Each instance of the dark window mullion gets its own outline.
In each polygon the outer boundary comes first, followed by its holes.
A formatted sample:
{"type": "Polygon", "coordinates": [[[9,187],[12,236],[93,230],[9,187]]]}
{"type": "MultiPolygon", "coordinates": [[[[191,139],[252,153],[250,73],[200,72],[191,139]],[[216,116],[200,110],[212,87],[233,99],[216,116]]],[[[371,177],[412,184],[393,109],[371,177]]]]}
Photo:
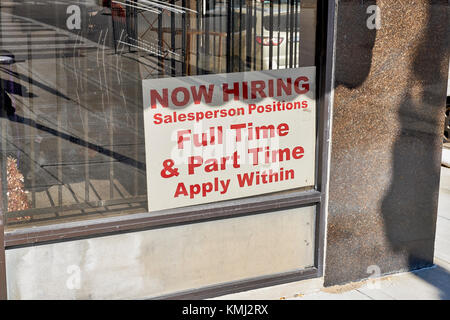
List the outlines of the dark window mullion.
{"type": "Polygon", "coordinates": [[[162,10],[158,15],[158,59],[160,71],[160,75],[162,76],[166,75],[165,74],[163,59],[163,43],[162,16],[162,10]]]}
{"type": "Polygon", "coordinates": [[[294,56],[293,54],[294,67],[297,67],[297,49],[299,41],[298,24],[298,14],[299,16],[298,5],[300,0],[294,0],[295,2],[295,6],[294,25],[294,30],[295,34],[294,41],[293,46],[294,44],[294,56]]]}
{"type": "MultiPolygon", "coordinates": [[[[171,11],[170,15],[171,31],[171,52],[175,52],[176,50],[176,46],[175,19],[175,12],[171,11]]],[[[176,61],[174,56],[175,55],[171,53],[171,75],[174,76],[176,75],[176,61]]],[[[173,5],[175,4],[175,0],[170,0],[170,4],[173,5]]]]}
{"type": "Polygon", "coordinates": [[[231,72],[232,68],[231,63],[231,44],[232,38],[231,40],[232,30],[232,23],[231,19],[232,13],[232,5],[231,0],[229,0],[225,3],[227,3],[227,34],[226,41],[227,39],[226,46],[226,62],[227,60],[226,67],[226,71],[227,73],[231,72]]]}
{"type": "Polygon", "coordinates": [[[256,28],[256,23],[257,17],[256,13],[257,9],[256,1],[254,2],[253,11],[253,23],[254,37],[252,38],[253,44],[253,70],[256,70],[256,43],[257,45],[256,38],[256,33],[257,35],[256,28]]]}
{"type": "Polygon", "coordinates": [[[246,20],[247,18],[246,25],[246,70],[251,70],[251,56],[252,34],[253,34],[252,29],[252,23],[253,19],[252,10],[252,3],[250,0],[246,8],[246,20]]]}
{"type": "Polygon", "coordinates": [[[261,46],[260,63],[260,67],[262,71],[264,68],[263,62],[264,44],[264,2],[265,1],[261,2],[261,40],[261,46]]]}
{"type": "Polygon", "coordinates": [[[199,64],[200,60],[199,57],[200,37],[200,33],[199,35],[200,29],[200,0],[197,0],[196,3],[196,12],[197,10],[196,17],[196,73],[198,76],[199,72],[199,64]]]}
{"type": "Polygon", "coordinates": [[[300,13],[302,12],[301,5],[301,1],[298,15],[299,13],[298,20],[299,25],[298,36],[298,66],[301,66],[301,53],[300,55],[301,49],[301,41],[300,43],[301,37],[301,31],[302,33],[301,26],[301,18],[302,14],[300,13]]]}
{"type": "Polygon", "coordinates": [[[241,60],[242,62],[242,19],[243,15],[242,14],[242,1],[240,1],[239,4],[239,52],[238,56],[239,56],[238,62],[239,61],[238,70],[239,72],[243,71],[241,70],[242,65],[241,60]]]}
{"type": "Polygon", "coordinates": [[[214,0],[212,2],[212,9],[210,9],[210,15],[212,10],[212,18],[213,26],[212,24],[213,36],[213,51],[212,49],[213,64],[212,68],[213,72],[217,73],[216,65],[217,59],[216,57],[218,56],[216,52],[217,47],[216,43],[217,39],[216,31],[217,33],[217,25],[216,6],[216,1],[214,0]]]}
{"type": "Polygon", "coordinates": [[[292,68],[293,66],[293,58],[295,42],[294,35],[294,21],[295,17],[294,6],[294,0],[290,0],[290,25],[289,29],[290,37],[290,42],[289,61],[289,67],[292,68]]]}
{"type": "Polygon", "coordinates": [[[285,62],[285,68],[288,68],[288,64],[289,56],[288,57],[289,51],[289,22],[290,14],[289,5],[289,1],[287,1],[287,7],[286,5],[287,10],[286,15],[286,36],[286,43],[285,62]]]}
{"type": "Polygon", "coordinates": [[[206,12],[203,12],[204,24],[205,27],[204,34],[205,56],[204,54],[204,69],[207,74],[211,70],[209,65],[210,57],[210,51],[209,53],[210,47],[210,36],[209,32],[210,26],[210,14],[208,10],[208,3],[210,3],[206,0],[203,1],[206,1],[206,12]]]}
{"type": "MultiPolygon", "coordinates": [[[[189,55],[189,52],[187,52],[186,47],[186,36],[188,28],[186,24],[186,11],[184,10],[182,14],[182,23],[181,27],[182,37],[182,49],[181,47],[182,55],[182,76],[186,76],[186,64],[189,63],[189,59],[190,57],[185,55],[189,55]]],[[[186,9],[186,0],[182,0],[182,7],[186,9]]]]}
{"type": "Polygon", "coordinates": [[[231,72],[235,71],[234,70],[234,66],[235,48],[235,23],[236,23],[235,19],[234,4],[234,0],[230,0],[231,4],[231,17],[230,15],[231,23],[230,27],[231,37],[231,54],[230,58],[231,68],[231,72]]]}
{"type": "Polygon", "coordinates": [[[273,1],[270,1],[270,15],[269,22],[270,26],[269,35],[270,40],[269,49],[269,69],[272,70],[273,49],[273,1]]]}
{"type": "Polygon", "coordinates": [[[280,41],[280,37],[281,19],[281,0],[278,0],[278,23],[277,27],[278,33],[277,40],[279,44],[277,47],[277,69],[281,68],[280,67],[280,47],[281,49],[280,41]]]}

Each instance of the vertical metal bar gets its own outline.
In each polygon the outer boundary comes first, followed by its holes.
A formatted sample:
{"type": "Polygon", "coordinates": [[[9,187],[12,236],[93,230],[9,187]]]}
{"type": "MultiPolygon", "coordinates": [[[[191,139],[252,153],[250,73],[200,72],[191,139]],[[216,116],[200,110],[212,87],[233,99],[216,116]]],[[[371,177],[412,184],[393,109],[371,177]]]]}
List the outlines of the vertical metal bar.
{"type": "MultiPolygon", "coordinates": [[[[4,231],[4,227],[6,223],[6,218],[4,217],[4,213],[7,209],[7,203],[6,192],[7,188],[3,193],[3,187],[6,182],[6,153],[3,145],[3,141],[6,137],[5,132],[5,128],[4,124],[5,120],[0,120],[0,125],[2,134],[0,138],[1,166],[2,170],[0,170],[0,235],[0,300],[7,300],[7,290],[6,267],[5,246],[4,231]]],[[[0,80],[0,99],[2,98],[3,94],[7,94],[3,91],[2,85],[0,80]]],[[[2,28],[0,28],[0,40],[3,40],[2,33],[2,28]]],[[[1,26],[1,21],[2,11],[0,7],[0,24],[1,26]]],[[[1,100],[0,103],[4,103],[1,100]]]]}
{"type": "Polygon", "coordinates": [[[198,48],[200,47],[200,6],[201,8],[200,1],[202,0],[196,0],[196,8],[197,12],[196,21],[197,25],[196,26],[196,35],[195,37],[197,41],[196,40],[195,51],[195,60],[196,74],[199,74],[200,68],[199,63],[200,65],[200,57],[198,48]]]}
{"type": "MultiPolygon", "coordinates": [[[[0,138],[1,166],[2,170],[0,170],[0,212],[0,300],[7,300],[7,291],[6,268],[5,246],[4,231],[4,227],[6,223],[6,218],[4,217],[4,213],[7,209],[6,192],[7,188],[3,193],[3,187],[6,181],[6,155],[3,144],[3,139],[6,138],[5,131],[4,120],[0,120],[1,130],[2,134],[0,138]]],[[[4,93],[1,82],[0,80],[0,100],[4,93]]],[[[2,33],[2,28],[0,28],[0,40],[3,40],[2,33]]],[[[1,26],[1,21],[2,11],[0,7],[0,24],[1,26]]],[[[4,103],[1,100],[0,103],[4,103]]]]}
{"type": "Polygon", "coordinates": [[[219,36],[219,40],[218,57],[219,63],[218,68],[219,72],[222,72],[222,50],[223,46],[222,31],[219,36]]]}
{"type": "Polygon", "coordinates": [[[273,23],[273,1],[270,1],[270,5],[269,22],[270,27],[269,32],[269,70],[272,70],[273,66],[273,23]]]}
{"type": "MultiPolygon", "coordinates": [[[[115,126],[114,117],[114,108],[111,106],[114,105],[110,103],[110,97],[108,93],[109,119],[109,120],[107,124],[108,126],[109,144],[109,148],[111,152],[115,152],[114,147],[114,124],[115,126]]],[[[109,198],[112,199],[114,198],[114,178],[115,174],[114,169],[115,162],[113,161],[109,161],[109,198]]],[[[120,88],[121,92],[123,89],[122,85],[123,86],[122,82],[119,83],[120,88]]],[[[126,100],[125,101],[125,108],[127,107],[126,100]]],[[[119,59],[122,59],[122,56],[120,56],[119,59]]]]}
{"type": "Polygon", "coordinates": [[[231,13],[230,20],[231,18],[230,32],[231,36],[230,40],[231,44],[231,54],[230,58],[231,68],[231,72],[233,72],[235,67],[234,65],[235,59],[235,31],[234,33],[235,27],[235,19],[234,4],[234,0],[230,0],[231,4],[231,13]]]}
{"type": "Polygon", "coordinates": [[[164,65],[163,58],[163,39],[162,20],[162,9],[158,14],[158,48],[159,52],[158,59],[159,63],[160,73],[161,76],[165,75],[164,65]]]}
{"type": "MultiPolygon", "coordinates": [[[[192,71],[191,56],[191,50],[193,42],[193,37],[194,33],[192,27],[189,31],[189,32],[186,30],[187,41],[186,46],[186,75],[190,75],[194,73],[192,71]]],[[[188,19],[188,23],[189,27],[191,27],[191,23],[193,19],[193,14],[195,13],[189,12],[187,17],[188,19]]],[[[192,2],[191,1],[193,0],[188,0],[188,6],[189,8],[193,8],[192,2]]]]}
{"type": "MultiPolygon", "coordinates": [[[[0,122],[2,124],[1,129],[1,135],[0,139],[1,147],[1,168],[0,172],[6,173],[2,175],[1,184],[4,191],[5,189],[5,197],[2,193],[2,202],[0,206],[3,204],[4,212],[8,212],[8,198],[6,195],[7,189],[8,191],[7,184],[7,159],[6,148],[5,144],[7,135],[7,127],[5,124],[5,118],[0,122]]],[[[3,103],[4,95],[6,95],[5,89],[3,86],[3,81],[0,81],[0,103],[3,103]]],[[[5,217],[5,219],[5,225],[7,222],[5,217]]],[[[7,110],[3,110],[4,112],[7,110]]]]}
{"type": "Polygon", "coordinates": [[[199,51],[200,74],[204,74],[206,69],[205,56],[205,47],[204,49],[205,41],[205,4],[208,0],[201,0],[200,5],[200,32],[199,36],[200,40],[200,47],[198,47],[203,49],[199,51]]]}
{"type": "MultiPolygon", "coordinates": [[[[137,8],[132,8],[133,16],[133,30],[132,34],[134,39],[139,40],[138,33],[138,20],[137,15],[138,17],[138,12],[137,8]]],[[[136,7],[137,3],[137,0],[132,0],[134,6],[135,5],[136,7]]]]}
{"type": "MultiPolygon", "coordinates": [[[[80,110],[83,116],[83,134],[84,132],[83,138],[85,142],[84,145],[84,179],[85,177],[84,185],[85,183],[84,190],[84,201],[89,203],[90,197],[90,179],[89,154],[90,150],[88,145],[89,137],[89,118],[90,112],[89,108],[85,108],[84,111],[80,110]]],[[[98,78],[100,82],[100,89],[102,86],[102,72],[97,62],[98,78]]],[[[83,90],[83,98],[84,102],[88,101],[87,96],[87,90],[83,90]]],[[[101,94],[102,96],[102,102],[104,107],[104,90],[101,94]]],[[[83,67],[86,65],[85,60],[81,60],[83,67]]],[[[130,12],[127,10],[127,22],[129,17],[130,12]]],[[[128,25],[127,28],[127,32],[128,36],[130,35],[128,25]]],[[[131,47],[129,45],[129,51],[131,51],[131,47]]],[[[106,79],[103,80],[106,81],[106,79]]]]}
{"type": "MultiPolygon", "coordinates": [[[[35,143],[34,139],[36,136],[36,128],[32,126],[31,130],[32,134],[31,135],[30,147],[31,159],[31,176],[32,176],[31,180],[32,188],[31,192],[32,200],[32,208],[36,208],[36,193],[35,189],[36,179],[35,167],[34,163],[38,163],[35,158],[36,158],[35,153],[35,143]]],[[[28,86],[29,90],[32,90],[33,81],[32,78],[32,54],[31,39],[31,35],[29,32],[27,35],[27,48],[28,70],[28,86]]],[[[33,98],[29,97],[27,100],[31,111],[34,113],[35,112],[34,107],[33,98]]]]}
{"type": "Polygon", "coordinates": [[[257,8],[256,1],[254,2],[253,11],[253,28],[255,37],[252,39],[253,43],[253,69],[256,70],[256,38],[257,32],[256,28],[257,20],[257,13],[256,15],[257,8]]]}
{"type": "Polygon", "coordinates": [[[322,195],[322,199],[320,207],[318,223],[316,226],[315,261],[319,276],[322,276],[324,272],[324,248],[325,230],[326,226],[325,221],[325,213],[328,202],[328,196],[326,192],[328,180],[328,174],[329,144],[331,132],[331,109],[333,104],[334,64],[334,59],[333,55],[336,41],[335,35],[336,11],[336,0],[331,0],[327,1],[318,1],[317,13],[316,42],[316,62],[318,72],[318,76],[316,81],[319,94],[319,105],[318,109],[320,122],[318,127],[323,129],[319,131],[319,144],[321,148],[320,156],[318,160],[320,171],[318,177],[318,188],[322,195]]]}
{"type": "Polygon", "coordinates": [[[196,73],[198,76],[199,72],[199,57],[200,37],[200,13],[201,9],[200,1],[204,1],[202,0],[196,0],[196,12],[197,10],[196,19],[196,64],[196,73]]]}
{"type": "Polygon", "coordinates": [[[263,70],[264,68],[263,62],[264,48],[264,2],[265,1],[261,2],[261,29],[260,27],[261,33],[261,46],[260,63],[260,69],[263,70]]]}
{"type": "MultiPolygon", "coordinates": [[[[80,110],[80,117],[83,116],[83,129],[84,149],[84,163],[83,167],[84,171],[84,201],[89,203],[90,197],[90,179],[89,154],[90,150],[88,145],[89,137],[89,119],[90,111],[88,107],[83,109],[78,106],[80,110]]],[[[128,42],[130,42],[129,32],[128,21],[130,15],[130,11],[126,11],[126,25],[128,38],[128,42]]],[[[97,72],[98,78],[100,82],[100,89],[102,86],[102,77],[101,70],[97,61],[97,72]]],[[[83,99],[83,103],[88,101],[87,95],[88,95],[87,91],[85,88],[82,95],[83,99]]],[[[86,65],[85,60],[79,57],[81,63],[84,68],[79,71],[83,70],[86,65]]],[[[104,91],[102,91],[102,102],[104,102],[104,91]]],[[[59,161],[61,167],[63,165],[61,161],[59,161]]],[[[129,51],[131,51],[131,47],[129,45],[129,51]]],[[[59,129],[62,127],[58,127],[59,129]]],[[[71,188],[70,183],[69,186],[71,188]]],[[[86,87],[87,89],[87,82],[86,87]]],[[[106,81],[106,79],[103,80],[106,81]]],[[[56,87],[59,88],[59,86],[56,87]]]]}
{"type": "MultiPolygon", "coordinates": [[[[114,152],[114,132],[113,128],[115,124],[114,123],[114,117],[113,106],[112,108],[110,104],[109,113],[109,121],[108,125],[109,143],[111,152],[114,152]]],[[[109,161],[109,191],[110,199],[114,199],[114,166],[115,162],[113,161],[109,161]]],[[[120,86],[122,86],[122,83],[120,83],[120,86]]]]}
{"type": "MultiPolygon", "coordinates": [[[[176,35],[175,30],[175,12],[171,11],[170,15],[171,23],[171,51],[174,52],[175,52],[175,45],[176,47],[175,40],[176,35]]],[[[176,63],[175,58],[173,54],[171,54],[171,75],[174,76],[176,75],[176,63]]],[[[170,0],[170,4],[173,5],[175,4],[175,0],[170,0]]]]}
{"type": "Polygon", "coordinates": [[[251,70],[251,56],[252,38],[253,40],[252,33],[253,35],[252,28],[252,23],[253,19],[252,10],[252,0],[247,1],[246,20],[247,18],[246,25],[246,70],[251,70]]]}
{"type": "Polygon", "coordinates": [[[290,3],[290,31],[289,29],[290,35],[290,42],[289,61],[289,67],[292,68],[293,66],[293,51],[295,42],[294,35],[294,21],[295,17],[294,8],[294,0],[291,0],[290,3]]]}
{"type": "Polygon", "coordinates": [[[278,32],[277,39],[278,43],[277,50],[277,69],[281,68],[280,67],[280,51],[281,47],[280,42],[280,37],[281,19],[281,0],[278,0],[278,19],[277,28],[278,32]]]}
{"type": "MultiPolygon", "coordinates": [[[[57,141],[57,155],[58,161],[57,174],[58,180],[60,183],[58,186],[58,206],[62,206],[63,204],[62,187],[64,183],[63,179],[62,162],[62,141],[60,132],[62,127],[61,122],[61,114],[62,112],[60,104],[60,100],[59,95],[56,95],[57,125],[58,130],[57,141]]],[[[55,40],[54,38],[55,44],[55,82],[56,88],[59,88],[59,83],[60,67],[58,61],[58,49],[56,43],[57,39],[55,34],[55,40]]]]}
{"type": "Polygon", "coordinates": [[[213,51],[212,49],[213,64],[212,69],[213,73],[217,73],[216,65],[217,61],[216,55],[216,51],[217,43],[216,45],[217,37],[216,33],[217,31],[216,25],[217,23],[216,14],[215,9],[216,11],[216,1],[214,0],[212,2],[212,10],[210,8],[210,15],[212,11],[213,16],[213,28],[212,26],[213,34],[213,51]]]}
{"type": "Polygon", "coordinates": [[[117,50],[118,45],[117,40],[118,42],[117,36],[117,32],[118,32],[115,20],[116,20],[116,10],[113,8],[111,8],[111,16],[113,39],[114,48],[114,52],[116,55],[118,51],[117,50]]]}
{"type": "MultiPolygon", "coordinates": [[[[85,202],[88,202],[90,199],[90,186],[89,153],[89,149],[88,145],[89,137],[89,109],[85,109],[84,114],[84,127],[83,129],[84,133],[84,137],[83,137],[85,142],[84,151],[84,158],[85,164],[84,162],[85,180],[85,202]]],[[[62,166],[62,163],[59,164],[62,166]]]]}
{"type": "MultiPolygon", "coordinates": [[[[223,0],[222,1],[222,5],[220,6],[219,21],[219,30],[220,34],[219,39],[219,72],[222,72],[222,57],[223,41],[222,37],[223,33],[223,16],[224,4],[223,0]]],[[[225,37],[225,41],[227,38],[228,37],[225,37]]]]}
{"type": "Polygon", "coordinates": [[[242,22],[243,18],[242,11],[242,6],[243,0],[239,1],[239,41],[239,51],[238,58],[239,56],[238,62],[239,60],[238,67],[238,71],[241,72],[242,66],[242,62],[241,64],[242,58],[242,22]]]}
{"type": "MultiPolygon", "coordinates": [[[[134,135],[134,154],[136,162],[140,162],[139,155],[139,149],[140,147],[138,143],[139,143],[139,139],[138,130],[136,129],[136,131],[134,135]]],[[[139,192],[139,173],[137,168],[134,168],[134,189],[132,193],[135,196],[137,196],[139,192]]],[[[135,128],[139,128],[138,127],[139,121],[139,114],[138,112],[134,112],[134,122],[135,128]]]]}
{"type": "Polygon", "coordinates": [[[298,66],[297,65],[297,49],[299,37],[298,30],[298,6],[299,0],[293,0],[295,1],[295,5],[294,24],[294,31],[295,37],[293,38],[294,42],[293,44],[294,46],[294,56],[293,54],[294,67],[298,66]]]}
{"type": "MultiPolygon", "coordinates": [[[[182,55],[182,76],[186,76],[186,64],[189,63],[188,58],[190,57],[186,57],[186,54],[190,54],[189,53],[186,47],[186,36],[188,28],[186,24],[186,11],[184,10],[182,14],[182,20],[181,24],[182,34],[182,49],[181,47],[182,55]]],[[[182,0],[182,7],[186,9],[186,0],[182,0]]]]}
{"type": "MultiPolygon", "coordinates": [[[[298,65],[300,68],[301,64],[301,41],[301,32],[302,34],[301,25],[301,21],[302,13],[301,4],[301,0],[300,0],[300,4],[298,20],[299,25],[298,36],[298,65]]],[[[317,21],[316,22],[317,24],[317,21]]]]}
{"type": "Polygon", "coordinates": [[[288,68],[288,64],[289,56],[288,57],[289,51],[289,21],[290,15],[289,4],[289,0],[288,0],[286,6],[286,23],[285,29],[286,37],[286,43],[285,62],[285,68],[288,68]]]}
{"type": "Polygon", "coordinates": [[[209,62],[210,62],[210,36],[209,32],[210,24],[210,18],[208,13],[209,3],[209,2],[205,0],[206,2],[206,12],[203,12],[203,16],[205,28],[204,35],[204,46],[205,50],[204,63],[204,68],[206,73],[209,73],[211,70],[209,62]]]}
{"type": "MultiPolygon", "coordinates": [[[[3,201],[1,201],[0,204],[0,300],[7,300],[7,291],[6,268],[5,244],[4,234],[4,226],[6,223],[6,219],[4,215],[6,208],[2,205],[3,201]]],[[[2,186],[0,183],[0,199],[3,199],[4,195],[2,186]]],[[[4,178],[5,172],[0,171],[0,177],[1,181],[4,178]]],[[[2,152],[2,162],[5,162],[7,160],[3,157],[6,155],[2,152]]],[[[0,14],[1,16],[1,11],[0,14]]]]}
{"type": "MultiPolygon", "coordinates": [[[[131,39],[137,39],[133,37],[132,36],[130,25],[131,10],[132,8],[127,5],[126,7],[125,5],[125,28],[127,36],[127,42],[132,44],[137,45],[136,41],[131,39]],[[133,42],[135,43],[130,43],[133,42]]],[[[132,48],[131,46],[128,46],[128,52],[131,52],[132,48]]],[[[130,0],[126,0],[125,3],[128,4],[130,3],[130,0]]]]}
{"type": "Polygon", "coordinates": [[[232,60],[231,53],[231,44],[232,38],[231,40],[232,26],[232,17],[231,19],[232,13],[232,9],[231,11],[232,5],[231,0],[227,0],[227,33],[226,42],[227,40],[226,47],[226,58],[227,62],[226,67],[226,71],[227,73],[231,72],[232,68],[231,61],[232,60]]]}
{"type": "MultiPolygon", "coordinates": [[[[0,256],[2,254],[3,239],[3,225],[6,224],[6,219],[2,221],[2,214],[7,211],[8,206],[6,193],[7,187],[7,179],[6,175],[7,169],[7,157],[3,140],[4,138],[6,142],[6,125],[3,125],[5,121],[0,119],[0,127],[1,131],[0,142],[1,161],[0,180],[1,184],[0,189],[0,199],[1,199],[0,206],[0,235],[1,239],[0,240],[0,256]],[[1,191],[5,189],[5,195],[1,191]],[[3,205],[3,210],[1,209],[3,205]],[[1,173],[5,173],[2,175],[1,173]]],[[[3,87],[3,83],[4,82],[0,81],[0,103],[4,104],[3,100],[5,94],[6,96],[6,92],[3,87]]],[[[2,289],[1,278],[0,281],[0,300],[2,293],[2,289]]],[[[3,40],[2,33],[2,28],[0,28],[0,39],[3,40]]],[[[0,26],[1,24],[1,9],[0,7],[0,26]]],[[[0,263],[5,260],[0,257],[0,263]]],[[[0,270],[0,278],[2,273],[1,268],[0,270]]],[[[5,298],[6,296],[6,290],[5,292],[5,298]]],[[[0,269],[2,266],[0,264],[0,269]]],[[[4,112],[7,110],[3,110],[4,112]]]]}

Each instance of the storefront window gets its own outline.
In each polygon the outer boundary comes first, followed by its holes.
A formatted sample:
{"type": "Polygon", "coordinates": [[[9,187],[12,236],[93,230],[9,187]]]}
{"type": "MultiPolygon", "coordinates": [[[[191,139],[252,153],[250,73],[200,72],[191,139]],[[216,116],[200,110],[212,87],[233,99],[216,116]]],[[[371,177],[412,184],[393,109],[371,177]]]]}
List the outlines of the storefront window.
{"type": "Polygon", "coordinates": [[[17,0],[2,2],[0,6],[0,98],[1,106],[0,129],[2,199],[7,228],[11,229],[55,223],[145,212],[149,212],[148,192],[156,192],[158,185],[148,186],[146,167],[152,156],[146,148],[143,81],[162,78],[285,69],[315,66],[315,50],[317,8],[315,0],[284,0],[264,1],[256,0],[213,1],[179,0],[161,1],[139,0],[90,0],[86,1],[17,0]]]}

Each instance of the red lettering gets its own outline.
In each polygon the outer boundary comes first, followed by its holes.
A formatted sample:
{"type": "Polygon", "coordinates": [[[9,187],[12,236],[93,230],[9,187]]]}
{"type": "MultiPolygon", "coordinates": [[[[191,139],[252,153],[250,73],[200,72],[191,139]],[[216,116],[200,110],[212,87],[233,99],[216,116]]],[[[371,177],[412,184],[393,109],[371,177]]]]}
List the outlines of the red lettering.
{"type": "Polygon", "coordinates": [[[244,100],[248,99],[248,84],[247,82],[243,82],[242,84],[243,98],[244,100]]]}
{"type": "Polygon", "coordinates": [[[262,148],[250,148],[249,150],[248,148],[248,153],[252,154],[253,158],[253,165],[258,165],[259,161],[258,160],[258,153],[264,149],[262,148]]]}
{"type": "Polygon", "coordinates": [[[189,175],[194,174],[194,169],[197,167],[201,166],[203,162],[203,158],[200,156],[190,156],[188,159],[188,171],[189,175]]]}
{"type": "Polygon", "coordinates": [[[283,94],[281,91],[283,90],[287,96],[292,94],[292,82],[291,78],[287,78],[286,81],[287,84],[286,85],[283,81],[283,79],[277,79],[277,96],[282,96],[283,94]]]}
{"type": "Polygon", "coordinates": [[[239,82],[235,82],[233,85],[233,89],[229,89],[228,86],[228,84],[223,84],[223,101],[225,102],[229,101],[229,94],[233,94],[234,96],[234,100],[238,101],[239,99],[239,82]]]}
{"type": "Polygon", "coordinates": [[[309,83],[306,83],[310,80],[306,77],[302,76],[296,79],[294,83],[294,88],[297,94],[304,94],[308,92],[309,90],[309,83]],[[303,84],[301,86],[301,89],[299,85],[301,81],[307,82],[303,84]]]}
{"type": "Polygon", "coordinates": [[[246,128],[246,124],[245,123],[243,124],[239,124],[231,125],[230,128],[236,130],[236,140],[237,142],[241,141],[242,137],[241,133],[241,129],[246,128]]]}
{"type": "Polygon", "coordinates": [[[278,125],[277,129],[279,137],[280,136],[285,136],[287,135],[289,131],[289,127],[288,124],[284,123],[280,123],[282,124],[278,125]]]}
{"type": "Polygon", "coordinates": [[[177,186],[176,191],[174,195],[174,198],[176,198],[181,194],[185,196],[189,195],[188,194],[188,193],[184,184],[185,183],[180,182],[177,186]]]}
{"type": "Polygon", "coordinates": [[[188,102],[190,98],[190,96],[189,92],[186,88],[182,87],[178,87],[173,90],[171,95],[172,103],[176,106],[180,107],[181,106],[185,106],[188,102]],[[184,97],[183,98],[180,102],[180,100],[178,100],[178,93],[182,93],[184,97]]]}
{"type": "Polygon", "coordinates": [[[292,154],[294,159],[301,159],[304,155],[304,148],[300,146],[298,146],[293,149],[292,154]]]}
{"type": "Polygon", "coordinates": [[[200,104],[202,97],[204,98],[204,102],[207,103],[211,103],[213,95],[214,89],[214,85],[212,84],[208,86],[208,91],[206,91],[206,86],[204,85],[200,85],[200,86],[196,92],[196,87],[194,86],[191,87],[192,97],[193,95],[194,104],[200,104]]]}
{"type": "Polygon", "coordinates": [[[162,107],[167,108],[168,106],[168,89],[166,88],[162,90],[163,94],[163,97],[160,96],[157,90],[154,89],[150,90],[151,106],[152,110],[156,108],[157,100],[161,105],[162,107]]]}
{"type": "Polygon", "coordinates": [[[256,93],[260,93],[259,94],[261,98],[265,98],[266,96],[265,92],[264,91],[265,86],[265,82],[261,80],[257,80],[259,81],[252,81],[251,84],[251,97],[252,99],[256,99],[256,93]]]}
{"type": "Polygon", "coordinates": [[[182,149],[184,148],[183,143],[183,141],[187,141],[190,139],[186,137],[184,137],[184,134],[190,134],[191,132],[191,130],[181,130],[177,132],[177,135],[178,149],[182,149]]]}

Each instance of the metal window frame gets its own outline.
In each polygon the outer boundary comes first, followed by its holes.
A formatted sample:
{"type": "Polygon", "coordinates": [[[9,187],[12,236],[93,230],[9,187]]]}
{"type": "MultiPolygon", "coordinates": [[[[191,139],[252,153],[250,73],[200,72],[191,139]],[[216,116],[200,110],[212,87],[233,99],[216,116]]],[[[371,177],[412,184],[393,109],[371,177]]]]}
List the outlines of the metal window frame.
{"type": "MultiPolygon", "coordinates": [[[[315,256],[314,261],[314,267],[286,273],[242,280],[177,293],[157,298],[166,299],[206,298],[246,290],[323,276],[324,264],[324,244],[327,195],[329,147],[331,121],[334,51],[336,7],[336,0],[317,0],[316,58],[317,74],[316,80],[317,96],[317,114],[316,183],[315,190],[294,192],[285,194],[273,194],[188,207],[161,211],[154,213],[145,213],[58,224],[46,226],[14,230],[5,234],[3,210],[0,206],[0,299],[7,299],[5,250],[26,246],[39,245],[55,242],[68,241],[109,235],[127,232],[133,232],[178,225],[257,214],[261,214],[278,210],[304,206],[316,206],[315,256]]],[[[0,191],[0,201],[3,196],[0,191]]]]}
{"type": "MultiPolygon", "coordinates": [[[[0,204],[0,300],[6,300],[7,298],[7,294],[6,271],[6,265],[5,252],[4,225],[3,210],[3,206],[4,205],[0,204]]],[[[0,182],[0,197],[1,199],[2,190],[2,186],[0,182]]],[[[3,173],[0,169],[0,180],[3,173]]]]}

